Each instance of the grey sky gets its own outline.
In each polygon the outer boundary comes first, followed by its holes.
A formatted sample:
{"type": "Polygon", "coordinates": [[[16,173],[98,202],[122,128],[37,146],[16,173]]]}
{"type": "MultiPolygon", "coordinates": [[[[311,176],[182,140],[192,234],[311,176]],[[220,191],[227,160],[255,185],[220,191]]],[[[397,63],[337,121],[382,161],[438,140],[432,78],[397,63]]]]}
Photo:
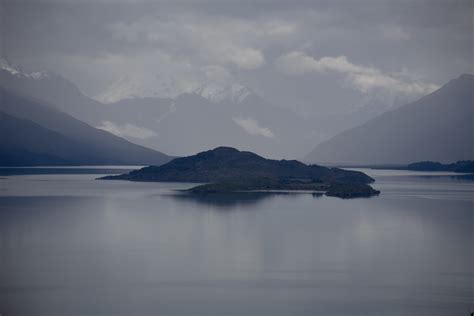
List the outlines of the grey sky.
{"type": "Polygon", "coordinates": [[[2,3],[2,33],[1,50],[11,61],[33,70],[48,69],[63,75],[73,81],[88,95],[96,96],[120,78],[133,78],[135,84],[154,87],[160,85],[172,93],[189,90],[207,80],[239,82],[256,91],[274,103],[303,112],[337,113],[362,104],[373,98],[389,99],[397,96],[411,98],[428,92],[460,74],[474,72],[473,57],[473,1],[348,1],[202,1],[176,2],[138,1],[4,1],[2,3]]]}

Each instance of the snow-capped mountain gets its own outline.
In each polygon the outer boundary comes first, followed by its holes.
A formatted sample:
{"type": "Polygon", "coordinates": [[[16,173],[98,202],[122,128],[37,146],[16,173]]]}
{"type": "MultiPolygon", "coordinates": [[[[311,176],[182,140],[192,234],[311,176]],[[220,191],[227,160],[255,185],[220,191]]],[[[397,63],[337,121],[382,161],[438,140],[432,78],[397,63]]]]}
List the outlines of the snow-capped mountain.
{"type": "Polygon", "coordinates": [[[53,72],[46,71],[28,72],[10,62],[4,58],[0,58],[0,86],[11,91],[21,95],[45,101],[58,109],[92,125],[97,123],[100,110],[103,105],[85,96],[75,84],[69,80],[53,72]]]}
{"type": "Polygon", "coordinates": [[[0,58],[0,69],[10,72],[13,75],[21,75],[20,71],[15,67],[5,58],[0,58]]]}
{"type": "Polygon", "coordinates": [[[205,98],[214,103],[219,103],[225,101],[229,101],[232,103],[238,104],[244,101],[244,99],[253,93],[249,88],[238,83],[224,84],[219,83],[215,82],[208,82],[195,89],[193,92],[205,98]]]}
{"type": "Polygon", "coordinates": [[[164,79],[157,76],[151,78],[135,77],[125,75],[120,78],[101,93],[93,98],[100,102],[108,104],[117,102],[124,99],[135,98],[146,98],[151,97],[170,98],[174,98],[181,94],[191,90],[186,91],[186,88],[177,80],[173,78],[164,79]]]}
{"type": "Polygon", "coordinates": [[[250,89],[236,82],[225,82],[207,81],[203,83],[191,82],[182,81],[172,77],[166,78],[159,76],[155,76],[147,78],[141,77],[134,77],[126,75],[120,78],[101,93],[94,98],[99,102],[108,104],[117,102],[124,99],[143,98],[157,97],[162,98],[169,98],[176,99],[180,94],[189,93],[200,95],[213,103],[219,103],[225,101],[238,104],[242,102],[245,98],[253,93],[250,89]]]}
{"type": "Polygon", "coordinates": [[[38,80],[50,77],[50,73],[46,71],[42,71],[34,72],[29,73],[24,71],[20,68],[19,67],[14,65],[8,61],[8,59],[4,57],[0,57],[0,69],[8,72],[12,75],[22,78],[27,78],[31,79],[38,80]]]}

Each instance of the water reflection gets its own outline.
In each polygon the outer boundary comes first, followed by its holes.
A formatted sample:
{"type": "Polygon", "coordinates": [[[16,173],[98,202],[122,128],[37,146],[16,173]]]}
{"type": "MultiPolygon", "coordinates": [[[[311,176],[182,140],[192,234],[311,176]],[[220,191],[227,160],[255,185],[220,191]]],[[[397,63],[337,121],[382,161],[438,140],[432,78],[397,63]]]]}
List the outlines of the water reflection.
{"type": "Polygon", "coordinates": [[[283,196],[290,199],[296,197],[301,194],[309,195],[316,199],[322,197],[323,193],[305,193],[283,192],[234,192],[214,194],[196,194],[185,192],[177,192],[173,193],[165,193],[160,195],[166,198],[170,198],[180,202],[195,204],[197,207],[201,205],[214,207],[220,209],[224,209],[228,210],[238,208],[245,208],[246,206],[250,206],[254,207],[264,201],[279,196],[283,196]]]}
{"type": "Polygon", "coordinates": [[[92,177],[62,176],[10,177],[0,183],[6,189],[0,193],[0,311],[2,315],[227,315],[325,315],[403,316],[462,315],[473,306],[472,234],[474,222],[472,184],[406,177],[403,181],[377,178],[382,194],[379,198],[348,200],[309,194],[278,194],[260,193],[198,197],[170,195],[177,189],[186,189],[186,185],[96,181],[92,177]]]}

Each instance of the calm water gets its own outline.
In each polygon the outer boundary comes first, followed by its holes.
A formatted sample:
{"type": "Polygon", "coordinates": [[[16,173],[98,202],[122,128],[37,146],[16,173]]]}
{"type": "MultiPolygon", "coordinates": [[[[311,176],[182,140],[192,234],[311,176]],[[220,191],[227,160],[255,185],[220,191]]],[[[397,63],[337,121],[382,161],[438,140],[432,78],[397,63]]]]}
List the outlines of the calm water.
{"type": "Polygon", "coordinates": [[[0,315],[319,315],[467,315],[474,310],[473,271],[474,183],[453,178],[447,175],[378,170],[368,172],[378,180],[375,186],[383,192],[381,196],[368,199],[344,200],[307,194],[257,194],[226,196],[213,199],[197,199],[175,194],[174,189],[190,187],[184,184],[137,183],[117,181],[93,181],[97,174],[46,174],[2,176],[0,180],[0,315]]]}

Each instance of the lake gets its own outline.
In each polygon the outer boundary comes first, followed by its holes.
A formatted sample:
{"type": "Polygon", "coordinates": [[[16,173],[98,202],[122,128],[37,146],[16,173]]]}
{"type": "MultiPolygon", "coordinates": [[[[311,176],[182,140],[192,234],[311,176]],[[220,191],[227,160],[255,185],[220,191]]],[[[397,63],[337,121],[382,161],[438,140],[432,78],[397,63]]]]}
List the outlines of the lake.
{"type": "Polygon", "coordinates": [[[456,178],[452,174],[381,170],[363,170],[376,179],[375,188],[383,191],[379,197],[347,200],[311,194],[277,194],[255,193],[196,198],[178,193],[176,189],[189,188],[191,184],[96,181],[101,172],[69,168],[75,172],[35,172],[0,176],[0,312],[1,316],[18,315],[262,315],[467,315],[474,311],[474,216],[474,182],[456,178]]]}

